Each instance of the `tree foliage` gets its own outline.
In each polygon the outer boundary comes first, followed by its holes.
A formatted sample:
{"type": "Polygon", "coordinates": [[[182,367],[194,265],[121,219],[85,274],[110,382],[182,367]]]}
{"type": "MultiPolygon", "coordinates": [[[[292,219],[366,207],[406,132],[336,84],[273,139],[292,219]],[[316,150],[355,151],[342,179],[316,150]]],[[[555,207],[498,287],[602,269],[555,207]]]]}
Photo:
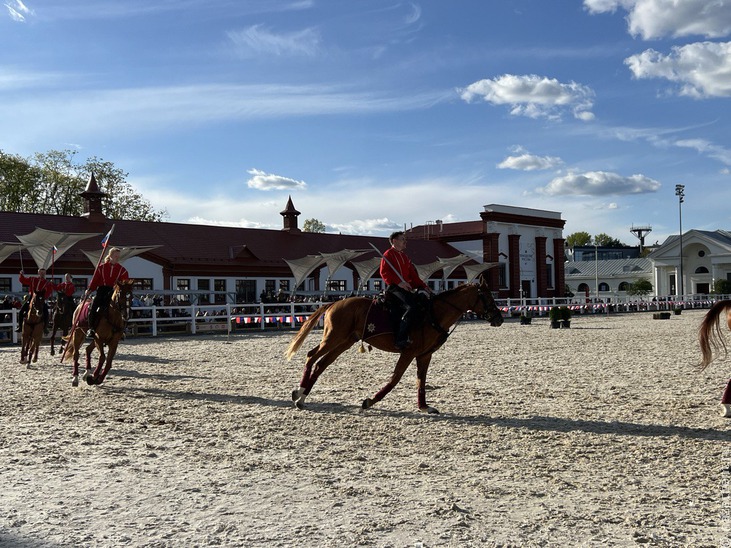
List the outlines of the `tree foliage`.
{"type": "Polygon", "coordinates": [[[149,221],[160,221],[168,216],[165,210],[157,210],[126,181],[128,175],[112,163],[93,157],[81,164],[76,161],[76,151],[69,150],[38,153],[27,159],[0,151],[0,210],[28,213],[38,213],[68,216],[78,216],[82,214],[83,204],[80,195],[85,189],[90,177],[93,173],[101,191],[107,194],[104,200],[104,211],[107,218],[149,221]]]}
{"type": "Polygon", "coordinates": [[[326,230],[326,225],[317,219],[315,218],[305,219],[303,226],[303,232],[320,233],[324,233],[326,230]]]}
{"type": "Polygon", "coordinates": [[[713,293],[720,295],[731,295],[731,281],[726,279],[720,278],[714,281],[713,288],[713,293]]]}
{"type": "Polygon", "coordinates": [[[653,288],[652,284],[649,280],[645,279],[641,279],[631,283],[626,293],[629,295],[645,296],[652,292],[653,288]]]}
{"type": "Polygon", "coordinates": [[[576,232],[567,236],[566,241],[567,246],[571,248],[576,247],[586,246],[591,244],[592,240],[591,235],[587,232],[576,232]]]}
{"type": "Polygon", "coordinates": [[[609,248],[618,248],[625,247],[625,245],[617,239],[610,236],[604,233],[601,233],[594,236],[593,244],[600,247],[609,248]]]}

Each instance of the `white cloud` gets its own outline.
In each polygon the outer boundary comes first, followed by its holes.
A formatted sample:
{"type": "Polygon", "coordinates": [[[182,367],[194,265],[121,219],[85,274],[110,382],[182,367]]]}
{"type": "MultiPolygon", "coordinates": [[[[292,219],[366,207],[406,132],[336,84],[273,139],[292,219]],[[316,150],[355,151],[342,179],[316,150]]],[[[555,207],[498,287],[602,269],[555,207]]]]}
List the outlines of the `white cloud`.
{"type": "Polygon", "coordinates": [[[553,179],[548,185],[538,190],[539,193],[551,196],[565,195],[588,196],[597,196],[620,195],[649,193],[657,191],[661,185],[658,181],[642,175],[623,176],[615,173],[598,171],[579,173],[573,173],[553,179]]]}
{"type": "Polygon", "coordinates": [[[702,154],[720,161],[721,162],[726,165],[731,165],[731,150],[718,145],[716,145],[704,139],[682,139],[674,142],[675,146],[693,149],[702,154]]]}
{"type": "Polygon", "coordinates": [[[673,48],[671,55],[663,55],[652,48],[624,60],[636,78],[662,78],[681,84],[680,94],[698,98],[709,97],[731,97],[731,42],[718,43],[710,42],[701,42],[673,48]]]}
{"type": "Polygon", "coordinates": [[[249,188],[266,191],[273,190],[302,190],[308,186],[305,182],[273,174],[266,173],[256,169],[251,169],[247,172],[253,176],[248,180],[247,185],[249,188]]]}
{"type": "Polygon", "coordinates": [[[537,118],[559,119],[563,110],[571,110],[577,119],[590,120],[595,116],[591,113],[594,93],[590,88],[574,82],[562,83],[555,79],[533,75],[521,76],[506,74],[496,78],[480,80],[471,84],[464,89],[458,90],[462,99],[469,103],[479,99],[495,105],[511,105],[511,114],[537,118]]]}
{"type": "Polygon", "coordinates": [[[8,11],[10,18],[18,22],[23,22],[26,20],[26,16],[33,15],[34,12],[27,7],[21,0],[13,0],[9,3],[4,4],[8,11]]]}
{"type": "Polygon", "coordinates": [[[496,166],[501,169],[510,169],[526,171],[541,170],[545,170],[555,168],[563,164],[561,159],[557,157],[545,156],[538,156],[525,153],[519,155],[509,156],[496,166]]]}
{"type": "Polygon", "coordinates": [[[627,21],[630,34],[641,37],[645,40],[658,39],[666,36],[679,37],[696,35],[711,38],[723,37],[731,33],[731,3],[725,0],[584,0],[584,5],[590,13],[601,13],[614,12],[618,9],[623,9],[628,12],[627,21]]]}
{"type": "Polygon", "coordinates": [[[289,33],[276,33],[260,25],[254,25],[240,31],[231,31],[226,34],[236,47],[238,53],[245,57],[253,55],[267,54],[279,56],[294,55],[301,55],[311,57],[317,54],[320,42],[320,36],[318,30],[310,28],[289,33]]]}

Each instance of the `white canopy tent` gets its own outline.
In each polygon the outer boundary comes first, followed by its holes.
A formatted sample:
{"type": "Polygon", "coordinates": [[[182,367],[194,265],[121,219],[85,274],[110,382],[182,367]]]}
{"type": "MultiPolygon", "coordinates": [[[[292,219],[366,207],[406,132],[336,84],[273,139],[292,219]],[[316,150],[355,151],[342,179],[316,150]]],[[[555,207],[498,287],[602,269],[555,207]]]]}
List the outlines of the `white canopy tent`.
{"type": "Polygon", "coordinates": [[[0,242],[0,264],[11,255],[16,252],[21,252],[25,247],[21,243],[17,242],[0,242]]]}
{"type": "Polygon", "coordinates": [[[102,233],[69,233],[52,231],[40,228],[36,228],[32,233],[21,236],[15,235],[25,247],[31,255],[39,269],[47,269],[67,251],[77,243],[82,240],[94,237],[98,237],[102,233]]]}
{"type": "Polygon", "coordinates": [[[467,275],[467,282],[470,283],[480,274],[485,271],[489,269],[499,265],[499,262],[492,262],[490,263],[482,263],[474,265],[465,265],[464,268],[467,275]]]}
{"type": "Polygon", "coordinates": [[[313,271],[326,262],[326,259],[319,255],[308,255],[302,258],[289,260],[284,259],[289,266],[295,278],[295,283],[292,292],[296,291],[296,289],[313,271]]]}
{"type": "MultiPolygon", "coordinates": [[[[130,258],[160,247],[162,245],[146,246],[122,246],[116,245],[120,250],[119,262],[121,263],[130,258]]],[[[82,251],[95,267],[99,262],[100,258],[105,251],[105,249],[103,248],[99,250],[89,251],[82,251]]]]}

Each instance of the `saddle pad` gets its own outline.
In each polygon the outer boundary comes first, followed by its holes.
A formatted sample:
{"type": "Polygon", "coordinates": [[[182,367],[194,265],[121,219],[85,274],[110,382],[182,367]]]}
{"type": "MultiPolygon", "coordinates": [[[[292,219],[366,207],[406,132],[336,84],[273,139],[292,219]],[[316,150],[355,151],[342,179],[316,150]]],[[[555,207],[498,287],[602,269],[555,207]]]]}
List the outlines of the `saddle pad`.
{"type": "Polygon", "coordinates": [[[365,322],[363,336],[363,340],[367,341],[371,338],[388,333],[394,333],[394,328],[391,314],[385,307],[379,299],[373,299],[371,307],[369,309],[365,322]]]}

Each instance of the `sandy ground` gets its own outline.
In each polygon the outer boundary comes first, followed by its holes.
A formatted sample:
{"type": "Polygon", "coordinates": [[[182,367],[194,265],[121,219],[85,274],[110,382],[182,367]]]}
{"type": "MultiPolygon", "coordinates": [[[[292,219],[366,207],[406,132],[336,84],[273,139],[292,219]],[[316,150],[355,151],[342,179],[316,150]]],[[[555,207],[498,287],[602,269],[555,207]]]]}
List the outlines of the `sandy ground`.
{"type": "Polygon", "coordinates": [[[545,318],[525,327],[511,321],[496,329],[479,322],[461,324],[431,362],[427,396],[440,415],[417,414],[413,366],[390,396],[365,413],[359,403],[386,383],[395,357],[376,350],[362,355],[353,347],[322,376],[301,412],[293,407],[289,394],[299,380],[305,352],[319,341],[320,331],[313,333],[291,363],[282,358],[293,332],[125,340],[105,385],[70,387],[70,366],[60,365],[44,346],[39,362],[27,369],[19,364],[19,347],[0,349],[3,382],[0,403],[0,545],[26,547],[112,546],[453,547],[486,546],[731,546],[731,420],[720,417],[720,397],[731,369],[729,357],[699,374],[692,366],[700,360],[695,334],[704,311],[687,311],[668,320],[653,320],[651,314],[574,317],[571,329],[551,330],[545,318]]]}

